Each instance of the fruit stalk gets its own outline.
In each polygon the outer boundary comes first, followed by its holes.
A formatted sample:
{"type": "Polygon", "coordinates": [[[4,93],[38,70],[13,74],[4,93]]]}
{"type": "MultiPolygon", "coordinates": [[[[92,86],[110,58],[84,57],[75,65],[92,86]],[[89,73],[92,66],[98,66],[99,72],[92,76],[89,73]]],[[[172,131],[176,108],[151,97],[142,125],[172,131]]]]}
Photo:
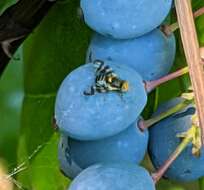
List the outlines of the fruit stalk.
{"type": "MultiPolygon", "coordinates": [[[[164,30],[169,32],[166,33],[168,34],[166,35],[171,35],[169,34],[177,30],[178,28],[179,30],[179,26],[178,22],[176,22],[168,26],[165,26],[168,28],[164,30]]],[[[204,7],[201,8],[197,10],[193,13],[194,18],[196,18],[203,15],[204,13],[204,7]]]]}
{"type": "Polygon", "coordinates": [[[148,128],[165,118],[171,116],[171,115],[180,111],[184,109],[194,101],[192,100],[185,100],[180,103],[164,112],[145,121],[143,120],[140,121],[139,126],[142,131],[143,131],[148,128]]]}
{"type": "Polygon", "coordinates": [[[145,88],[147,92],[150,92],[151,91],[160,85],[168,81],[172,80],[185,74],[189,72],[189,71],[188,67],[184,67],[184,68],[178,70],[163,77],[159,79],[152,81],[145,81],[145,88]]]}
{"type": "Polygon", "coordinates": [[[188,145],[191,142],[196,131],[196,126],[191,126],[193,127],[189,129],[186,136],[179,145],[169,158],[164,164],[164,165],[161,166],[157,172],[152,174],[153,182],[154,180],[155,184],[158,182],[168,169],[169,167],[183,151],[188,145]]]}
{"type": "Polygon", "coordinates": [[[204,13],[204,7],[203,7],[199,9],[194,12],[194,17],[196,18],[203,15],[204,13]]]}
{"type": "Polygon", "coordinates": [[[204,144],[204,116],[203,118],[204,112],[204,103],[203,99],[204,95],[204,75],[203,66],[201,63],[200,53],[196,30],[192,11],[191,2],[190,0],[176,0],[175,3],[180,31],[183,44],[184,50],[189,68],[189,71],[191,79],[192,85],[195,95],[195,102],[199,118],[199,126],[201,127],[202,131],[202,141],[204,144]]]}

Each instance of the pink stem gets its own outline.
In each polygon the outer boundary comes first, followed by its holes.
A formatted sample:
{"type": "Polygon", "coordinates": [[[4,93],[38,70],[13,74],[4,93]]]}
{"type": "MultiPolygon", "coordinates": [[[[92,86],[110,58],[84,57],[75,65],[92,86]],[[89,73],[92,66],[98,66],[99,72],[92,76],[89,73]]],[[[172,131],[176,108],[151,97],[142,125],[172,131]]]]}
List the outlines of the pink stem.
{"type": "Polygon", "coordinates": [[[152,177],[155,184],[159,181],[168,169],[173,162],[175,161],[178,156],[178,154],[174,154],[176,155],[171,156],[164,164],[157,172],[152,174],[152,177]]]}
{"type": "MultiPolygon", "coordinates": [[[[161,26],[161,31],[163,31],[163,33],[167,36],[171,35],[171,34],[179,28],[178,22],[176,22],[170,25],[165,25],[161,26]]],[[[204,13],[204,7],[201,8],[194,12],[193,16],[196,18],[203,15],[204,13]]]]}
{"type": "Polygon", "coordinates": [[[199,9],[194,12],[194,17],[198,17],[204,14],[204,7],[203,7],[199,9]]]}
{"type": "Polygon", "coordinates": [[[157,172],[152,174],[153,182],[154,180],[155,184],[159,181],[168,169],[170,166],[177,158],[187,146],[191,141],[192,140],[191,137],[187,137],[183,139],[183,140],[176,149],[166,162],[161,166],[157,172]]]}
{"type": "Polygon", "coordinates": [[[147,92],[150,92],[157,87],[162,84],[169,81],[179,77],[187,73],[188,73],[189,69],[188,71],[188,67],[184,67],[184,68],[178,70],[163,77],[159,79],[152,81],[147,81],[143,82],[145,83],[145,88],[147,92]]]}

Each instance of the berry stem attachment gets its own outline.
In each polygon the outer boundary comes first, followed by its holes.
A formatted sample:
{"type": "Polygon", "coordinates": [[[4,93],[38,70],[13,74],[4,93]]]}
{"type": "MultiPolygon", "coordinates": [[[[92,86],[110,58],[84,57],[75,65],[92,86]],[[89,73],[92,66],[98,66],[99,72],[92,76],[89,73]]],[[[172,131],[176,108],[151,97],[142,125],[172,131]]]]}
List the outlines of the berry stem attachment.
{"type": "Polygon", "coordinates": [[[168,169],[169,167],[185,149],[188,145],[190,143],[191,143],[194,137],[196,132],[197,132],[198,127],[193,125],[186,133],[186,136],[185,137],[176,149],[169,158],[164,164],[165,165],[161,166],[157,172],[152,174],[153,182],[154,180],[155,184],[159,181],[168,169]]]}
{"type": "MultiPolygon", "coordinates": [[[[172,34],[171,33],[175,32],[178,28],[179,30],[179,26],[178,22],[176,22],[170,25],[166,25],[162,28],[163,32],[168,36],[172,34]]],[[[194,18],[196,18],[203,15],[204,13],[204,7],[201,8],[197,10],[193,13],[194,18]]]]}
{"type": "Polygon", "coordinates": [[[152,81],[147,81],[143,82],[145,83],[145,88],[147,92],[150,92],[157,87],[162,84],[169,81],[179,77],[183,75],[188,73],[189,71],[188,67],[184,67],[184,68],[178,70],[163,77],[159,79],[152,81]]]}
{"type": "Polygon", "coordinates": [[[163,112],[160,114],[149,119],[144,121],[144,120],[139,121],[139,128],[143,131],[148,128],[160,121],[180,111],[184,109],[189,105],[193,103],[193,99],[191,100],[185,100],[187,99],[184,100],[180,103],[179,103],[173,107],[164,112],[163,112]]]}

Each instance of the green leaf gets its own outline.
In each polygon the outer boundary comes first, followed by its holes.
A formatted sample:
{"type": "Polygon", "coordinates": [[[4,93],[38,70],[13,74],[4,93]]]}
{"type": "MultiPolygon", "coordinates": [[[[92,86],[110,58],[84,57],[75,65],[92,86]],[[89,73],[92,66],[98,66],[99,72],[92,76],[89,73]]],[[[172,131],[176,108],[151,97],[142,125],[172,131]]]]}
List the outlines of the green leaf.
{"type": "Polygon", "coordinates": [[[24,71],[25,79],[25,92],[29,94],[41,94],[56,93],[59,86],[62,81],[69,72],[80,65],[85,63],[85,59],[86,49],[88,45],[89,33],[84,25],[77,16],[77,9],[79,5],[76,1],[70,2],[66,1],[66,3],[58,3],[52,10],[38,29],[34,33],[25,45],[25,73],[24,71]]]}
{"type": "Polygon", "coordinates": [[[8,162],[11,167],[14,167],[16,163],[16,152],[20,125],[20,121],[19,116],[20,118],[20,112],[23,96],[23,92],[22,69],[22,65],[21,52],[22,48],[20,48],[17,52],[14,57],[19,58],[15,60],[11,60],[0,81],[0,119],[1,123],[0,132],[0,158],[4,159],[8,162]]]}
{"type": "Polygon", "coordinates": [[[9,7],[17,2],[17,0],[3,0],[1,1],[0,2],[0,14],[1,14],[9,7]]]}
{"type": "Polygon", "coordinates": [[[203,190],[204,188],[204,179],[201,179],[199,180],[200,190],[203,190]]]}
{"type": "Polygon", "coordinates": [[[59,138],[57,134],[54,134],[48,142],[44,149],[39,153],[33,161],[30,169],[32,176],[32,189],[36,188],[37,189],[58,189],[56,190],[66,189],[67,185],[67,179],[60,173],[59,172],[59,164],[57,158],[58,154],[57,150],[58,144],[58,138],[59,138]],[[39,177],[39,172],[40,174],[41,177],[39,177]]]}
{"type": "Polygon", "coordinates": [[[28,160],[27,161],[25,157],[25,160],[21,159],[21,163],[26,163],[25,165],[26,169],[21,174],[18,179],[21,183],[25,179],[25,181],[26,182],[22,183],[22,187],[30,189],[54,189],[59,190],[68,188],[67,187],[67,180],[59,171],[57,156],[58,138],[58,134],[53,134],[51,138],[45,143],[38,146],[34,151],[30,159],[28,160]]]}
{"type": "Polygon", "coordinates": [[[45,144],[43,149],[39,151],[33,159],[29,160],[28,164],[28,168],[25,172],[21,172],[18,176],[18,180],[28,189],[47,190],[56,190],[65,189],[69,181],[63,177],[59,170],[59,165],[57,161],[57,152],[58,136],[55,135],[52,126],[52,120],[54,113],[54,107],[55,97],[60,84],[67,74],[80,65],[84,64],[85,56],[89,38],[89,32],[83,23],[79,19],[77,15],[77,9],[79,5],[79,1],[63,1],[56,4],[49,13],[44,20],[24,44],[24,83],[25,95],[22,112],[22,124],[18,155],[20,163],[35,151],[38,146],[45,144]]]}

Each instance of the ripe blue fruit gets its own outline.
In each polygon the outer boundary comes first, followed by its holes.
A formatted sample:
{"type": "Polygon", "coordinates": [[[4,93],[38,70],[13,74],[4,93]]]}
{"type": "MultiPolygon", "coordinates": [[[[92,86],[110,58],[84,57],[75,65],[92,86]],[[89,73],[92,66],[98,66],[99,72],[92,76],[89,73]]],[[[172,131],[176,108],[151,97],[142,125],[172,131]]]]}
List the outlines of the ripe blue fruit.
{"type": "Polygon", "coordinates": [[[136,71],[123,65],[119,65],[112,62],[105,62],[105,64],[110,66],[121,79],[128,81],[129,87],[128,91],[123,93],[121,92],[113,92],[97,93],[91,96],[84,95],[84,91],[90,88],[90,86],[94,84],[95,80],[95,69],[92,63],[84,65],[75,70],[68,75],[63,82],[58,92],[55,107],[55,116],[57,124],[59,127],[60,131],[66,135],[79,140],[96,140],[114,135],[122,131],[135,121],[142,111],[147,101],[147,97],[142,78],[140,76],[136,71]]]}
{"type": "Polygon", "coordinates": [[[138,121],[136,121],[123,131],[113,136],[103,139],[95,141],[80,141],[69,138],[70,153],[72,157],[81,168],[86,168],[94,164],[102,162],[127,162],[135,164],[140,163],[143,159],[145,155],[147,149],[148,137],[148,131],[141,132],[141,131],[138,127],[138,121]]]}
{"type": "Polygon", "coordinates": [[[81,0],[81,7],[83,11],[85,23],[94,30],[103,35],[118,39],[128,39],[137,37],[145,34],[151,31],[161,24],[170,11],[172,3],[172,0],[159,0],[155,1],[149,0],[133,0],[125,1],[119,0],[115,1],[105,0],[92,1],[88,0],[81,0]]]}
{"type": "Polygon", "coordinates": [[[71,179],[75,178],[82,170],[77,164],[72,157],[70,151],[69,142],[68,138],[62,135],[61,135],[59,144],[58,149],[58,157],[60,168],[60,169],[63,173],[63,174],[71,179]]]}
{"type": "Polygon", "coordinates": [[[125,64],[133,68],[141,75],[144,80],[148,81],[157,79],[167,74],[170,70],[173,64],[176,50],[176,46],[174,34],[168,37],[163,34],[159,29],[156,29],[151,32],[141,37],[128,40],[117,40],[102,36],[102,35],[95,33],[88,48],[86,61],[87,63],[91,62],[96,59],[104,60],[111,60],[119,64],[125,64]]]}
{"type": "MultiPolygon", "coordinates": [[[[180,112],[173,115],[161,121],[152,127],[151,126],[150,132],[149,153],[152,161],[155,168],[159,168],[169,157],[180,143],[182,141],[176,135],[186,131],[192,126],[191,117],[195,113],[195,108],[191,105],[185,109],[180,112]]],[[[173,163],[170,167],[165,174],[167,178],[182,182],[186,182],[196,180],[204,175],[204,147],[201,151],[201,156],[197,157],[192,154],[192,144],[190,144],[173,163]]],[[[157,111],[156,115],[162,112],[175,105],[183,99],[176,98],[160,106],[157,111]]]]}
{"type": "Polygon", "coordinates": [[[72,182],[69,188],[69,190],[155,190],[154,184],[152,179],[147,171],[143,168],[139,166],[133,164],[121,163],[107,163],[105,164],[100,164],[94,165],[81,172],[72,182]]]}

